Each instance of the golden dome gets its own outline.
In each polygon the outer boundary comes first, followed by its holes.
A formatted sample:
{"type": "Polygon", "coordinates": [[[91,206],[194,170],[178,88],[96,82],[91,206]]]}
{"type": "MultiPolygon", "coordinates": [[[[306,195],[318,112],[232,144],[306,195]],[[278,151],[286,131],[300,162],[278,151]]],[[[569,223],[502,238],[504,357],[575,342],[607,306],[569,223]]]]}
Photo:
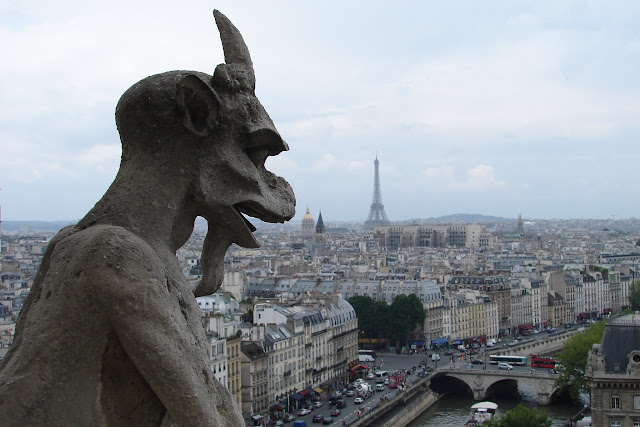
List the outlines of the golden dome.
{"type": "Polygon", "coordinates": [[[309,209],[307,206],[305,215],[303,216],[303,220],[312,220],[313,222],[313,217],[311,215],[309,211],[309,209]]]}

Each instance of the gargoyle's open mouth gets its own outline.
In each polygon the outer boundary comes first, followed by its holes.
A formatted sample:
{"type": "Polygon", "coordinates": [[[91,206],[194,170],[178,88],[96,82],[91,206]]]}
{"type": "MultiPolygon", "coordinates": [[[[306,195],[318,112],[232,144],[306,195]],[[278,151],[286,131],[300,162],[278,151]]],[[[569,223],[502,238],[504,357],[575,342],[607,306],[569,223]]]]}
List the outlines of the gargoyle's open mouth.
{"type": "MultiPolygon", "coordinates": [[[[274,223],[283,223],[290,218],[285,217],[274,212],[272,212],[260,205],[259,203],[251,201],[235,204],[234,207],[240,214],[249,216],[265,222],[274,223]]],[[[252,231],[255,231],[255,227],[245,218],[246,223],[247,222],[250,229],[253,227],[252,231]]]]}
{"type": "Polygon", "coordinates": [[[246,225],[252,233],[256,231],[256,229],[254,225],[248,220],[242,210],[241,206],[239,205],[235,205],[234,207],[245,223],[246,225]]]}
{"type": "Polygon", "coordinates": [[[244,223],[248,231],[241,236],[235,236],[239,240],[235,242],[244,247],[259,247],[259,244],[256,240],[253,234],[256,230],[256,227],[248,220],[247,216],[255,218],[266,222],[275,223],[282,223],[289,219],[283,216],[281,216],[264,208],[258,203],[249,201],[237,204],[233,206],[236,211],[244,223]]]}

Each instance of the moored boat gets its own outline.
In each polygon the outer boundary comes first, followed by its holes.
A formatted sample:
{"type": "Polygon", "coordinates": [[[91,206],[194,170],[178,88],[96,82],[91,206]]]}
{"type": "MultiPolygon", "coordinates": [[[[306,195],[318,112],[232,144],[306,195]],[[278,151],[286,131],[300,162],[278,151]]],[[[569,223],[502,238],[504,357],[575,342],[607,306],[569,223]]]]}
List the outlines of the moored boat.
{"type": "Polygon", "coordinates": [[[474,404],[471,408],[470,418],[463,426],[466,427],[476,426],[493,419],[497,417],[498,413],[498,405],[493,402],[486,401],[474,404]]]}

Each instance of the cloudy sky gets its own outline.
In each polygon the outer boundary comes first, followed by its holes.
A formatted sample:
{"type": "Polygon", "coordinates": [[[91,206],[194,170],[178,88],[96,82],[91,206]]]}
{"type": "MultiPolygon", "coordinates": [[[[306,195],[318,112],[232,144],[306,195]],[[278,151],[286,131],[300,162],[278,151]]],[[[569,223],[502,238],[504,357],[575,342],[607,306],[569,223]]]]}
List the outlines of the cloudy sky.
{"type": "Polygon", "coordinates": [[[0,198],[3,220],[73,220],[81,218],[106,191],[119,168],[120,144],[114,121],[115,104],[128,87],[148,75],[180,68],[211,73],[224,57],[211,9],[221,9],[240,30],[251,52],[257,79],[256,93],[292,150],[269,159],[266,167],[290,181],[298,201],[298,221],[308,205],[315,217],[320,209],[326,221],[366,219],[373,196],[374,158],[379,157],[383,204],[390,220],[433,217],[455,213],[476,213],[508,217],[543,218],[615,218],[640,217],[640,3],[636,1],[327,1],[120,1],[96,2],[78,1],[0,0],[0,34],[3,56],[0,66],[0,198]]]}

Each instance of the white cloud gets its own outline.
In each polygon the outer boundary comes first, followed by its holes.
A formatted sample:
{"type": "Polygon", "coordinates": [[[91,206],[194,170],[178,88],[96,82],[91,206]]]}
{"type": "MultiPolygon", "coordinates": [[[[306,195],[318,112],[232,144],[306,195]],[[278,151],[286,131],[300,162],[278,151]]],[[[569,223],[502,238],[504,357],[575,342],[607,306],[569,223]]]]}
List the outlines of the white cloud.
{"type": "Polygon", "coordinates": [[[82,151],[82,152],[75,156],[74,160],[79,165],[87,167],[95,167],[101,170],[108,169],[112,172],[117,172],[121,153],[121,148],[119,144],[98,144],[82,151]]]}
{"type": "Polygon", "coordinates": [[[432,167],[427,168],[423,173],[426,185],[431,188],[446,192],[483,192],[501,190],[506,187],[506,183],[498,179],[493,167],[485,164],[479,164],[465,171],[465,179],[457,180],[454,168],[450,166],[432,167]]]}
{"type": "MultiPolygon", "coordinates": [[[[269,159],[269,169],[291,181],[298,198],[312,205],[325,192],[328,203],[339,203],[346,217],[360,217],[367,208],[372,187],[373,159],[379,150],[384,197],[412,198],[411,191],[436,194],[493,191],[506,196],[491,203],[511,210],[507,189],[525,189],[528,203],[540,210],[548,206],[552,216],[565,191],[550,182],[572,182],[574,192],[587,193],[593,182],[636,182],[636,170],[606,165],[603,155],[613,164],[616,153],[635,153],[640,127],[639,35],[640,5],[632,0],[612,3],[528,3],[463,1],[460,5],[431,1],[413,4],[409,15],[405,4],[370,1],[308,3],[286,0],[278,9],[265,3],[220,0],[215,5],[235,23],[248,43],[256,69],[258,95],[292,151],[269,159]],[[576,163],[592,165],[588,182],[578,181],[576,163]],[[539,165],[554,161],[541,178],[539,165]]],[[[96,4],[72,0],[52,2],[25,0],[0,7],[0,36],[4,41],[0,75],[0,186],[14,179],[61,188],[57,203],[68,207],[90,205],[79,192],[63,197],[71,179],[87,182],[98,178],[100,188],[117,167],[120,149],[112,115],[118,98],[131,84],[148,75],[174,69],[192,69],[211,73],[222,59],[222,50],[208,1],[192,0],[187,7],[161,0],[150,9],[146,4],[118,0],[96,4]],[[66,184],[55,186],[55,180],[67,177],[66,184]]],[[[634,199],[636,205],[617,215],[630,215],[639,210],[637,199],[610,185],[611,204],[634,199]]],[[[401,214],[418,218],[430,203],[413,200],[401,214]]],[[[17,207],[24,202],[17,197],[7,201],[17,207]]],[[[449,206],[445,198],[438,204],[449,206]]]]}

